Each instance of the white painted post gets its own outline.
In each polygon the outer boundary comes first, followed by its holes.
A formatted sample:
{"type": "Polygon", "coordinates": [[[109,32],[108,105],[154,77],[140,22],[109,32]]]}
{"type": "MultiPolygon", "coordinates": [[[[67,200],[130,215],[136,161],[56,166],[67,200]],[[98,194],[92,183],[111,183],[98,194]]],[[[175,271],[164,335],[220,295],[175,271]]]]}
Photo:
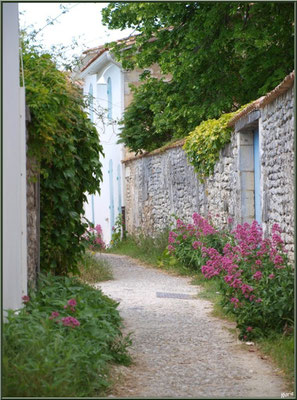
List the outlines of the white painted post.
{"type": "Polygon", "coordinates": [[[27,293],[27,282],[26,277],[27,271],[26,248],[26,209],[25,186],[26,181],[25,152],[25,124],[24,101],[24,91],[22,95],[22,118],[21,116],[19,73],[19,42],[18,9],[18,3],[3,3],[3,10],[3,124],[3,246],[3,309],[19,309],[22,305],[22,296],[27,293]]]}

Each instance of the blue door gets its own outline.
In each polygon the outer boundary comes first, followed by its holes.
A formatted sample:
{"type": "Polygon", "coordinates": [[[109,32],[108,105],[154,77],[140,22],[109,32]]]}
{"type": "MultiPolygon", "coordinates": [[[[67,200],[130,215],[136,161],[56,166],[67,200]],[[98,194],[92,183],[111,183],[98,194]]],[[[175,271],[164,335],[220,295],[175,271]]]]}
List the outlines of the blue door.
{"type": "Polygon", "coordinates": [[[262,223],[261,214],[261,200],[260,179],[260,166],[259,137],[259,133],[258,129],[254,131],[253,149],[254,157],[254,185],[255,191],[254,189],[255,203],[255,220],[260,224],[262,223]]]}
{"type": "Polygon", "coordinates": [[[122,213],[121,212],[122,201],[121,198],[121,165],[119,164],[117,169],[117,173],[118,189],[118,214],[122,213]]]}
{"type": "Polygon", "coordinates": [[[111,158],[109,161],[109,169],[108,174],[109,172],[110,193],[110,203],[109,207],[110,211],[110,224],[111,232],[112,234],[112,229],[114,226],[114,200],[113,181],[113,162],[111,158]]]}

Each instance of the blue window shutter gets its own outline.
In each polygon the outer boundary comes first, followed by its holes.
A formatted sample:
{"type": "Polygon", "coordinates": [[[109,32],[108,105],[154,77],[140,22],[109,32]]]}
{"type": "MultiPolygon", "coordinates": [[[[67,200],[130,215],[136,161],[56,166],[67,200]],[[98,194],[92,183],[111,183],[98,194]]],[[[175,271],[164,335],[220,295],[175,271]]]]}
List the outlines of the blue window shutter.
{"type": "Polygon", "coordinates": [[[119,164],[117,168],[117,173],[118,189],[118,214],[122,213],[121,212],[122,203],[121,194],[121,165],[119,164]]]}
{"type": "Polygon", "coordinates": [[[107,116],[110,121],[112,118],[112,87],[111,78],[109,77],[107,81],[107,89],[108,107],[108,112],[107,116]]]}
{"type": "Polygon", "coordinates": [[[109,207],[110,211],[110,216],[111,232],[112,234],[112,228],[114,225],[114,200],[113,181],[113,162],[111,158],[109,161],[109,174],[110,192],[110,203],[109,207]]]}
{"type": "Polygon", "coordinates": [[[261,212],[261,198],[260,177],[260,164],[259,143],[259,133],[258,129],[254,131],[253,149],[254,155],[254,185],[255,191],[254,189],[255,205],[255,220],[260,224],[262,223],[261,212]]]}

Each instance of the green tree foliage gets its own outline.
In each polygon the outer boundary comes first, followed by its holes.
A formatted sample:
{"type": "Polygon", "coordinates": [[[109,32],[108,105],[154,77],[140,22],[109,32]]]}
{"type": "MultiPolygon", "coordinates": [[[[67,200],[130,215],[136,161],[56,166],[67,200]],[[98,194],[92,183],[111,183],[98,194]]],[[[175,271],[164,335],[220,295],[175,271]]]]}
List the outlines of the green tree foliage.
{"type": "Polygon", "coordinates": [[[84,251],[84,245],[80,239],[85,230],[87,225],[82,219],[84,214],[83,203],[87,200],[85,192],[94,193],[99,190],[100,183],[102,179],[102,165],[98,156],[103,154],[97,131],[84,109],[86,104],[80,89],[73,84],[65,73],[58,70],[55,63],[50,54],[42,53],[38,47],[31,44],[24,38],[23,43],[23,58],[26,93],[26,102],[30,109],[31,119],[29,126],[28,153],[37,159],[40,166],[41,181],[40,185],[41,189],[40,203],[41,213],[40,229],[41,233],[41,269],[50,270],[55,274],[64,275],[77,272],[77,264],[84,251]]]}
{"type": "Polygon", "coordinates": [[[161,81],[157,84],[148,71],[144,75],[144,84],[135,90],[135,99],[129,106],[124,118],[124,127],[122,131],[122,141],[133,150],[151,150],[159,146],[161,141],[185,136],[203,121],[212,118],[218,118],[222,113],[233,112],[240,106],[259,97],[275,87],[294,67],[294,10],[293,3],[279,2],[195,2],[187,3],[183,2],[119,3],[115,2],[108,5],[102,12],[103,22],[111,29],[131,27],[139,31],[135,44],[123,51],[125,44],[110,44],[115,54],[126,70],[136,67],[145,69],[158,62],[163,74],[170,74],[172,78],[168,81],[161,81]]]}

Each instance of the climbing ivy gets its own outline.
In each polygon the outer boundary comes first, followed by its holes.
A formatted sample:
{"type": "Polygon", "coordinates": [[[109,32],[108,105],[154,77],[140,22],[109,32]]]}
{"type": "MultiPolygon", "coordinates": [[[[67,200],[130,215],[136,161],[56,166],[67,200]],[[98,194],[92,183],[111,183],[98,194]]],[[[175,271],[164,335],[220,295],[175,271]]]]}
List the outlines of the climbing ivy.
{"type": "Polygon", "coordinates": [[[102,165],[98,157],[104,153],[99,141],[97,130],[85,111],[86,102],[79,88],[73,84],[67,74],[58,70],[53,57],[46,53],[23,36],[22,44],[24,73],[26,92],[26,103],[30,109],[31,121],[29,125],[28,154],[38,160],[40,176],[40,260],[41,270],[51,270],[55,275],[65,275],[78,272],[77,264],[84,251],[84,245],[81,239],[87,225],[84,215],[83,203],[87,201],[86,192],[93,193],[99,192],[100,183],[102,179],[102,165]]]}
{"type": "Polygon", "coordinates": [[[215,165],[219,158],[220,152],[223,147],[231,141],[232,128],[228,127],[229,121],[244,108],[248,106],[248,103],[235,112],[223,114],[217,119],[211,119],[204,121],[193,130],[187,137],[183,147],[187,155],[188,160],[193,166],[198,175],[201,182],[205,181],[205,178],[213,173],[215,165]]]}

